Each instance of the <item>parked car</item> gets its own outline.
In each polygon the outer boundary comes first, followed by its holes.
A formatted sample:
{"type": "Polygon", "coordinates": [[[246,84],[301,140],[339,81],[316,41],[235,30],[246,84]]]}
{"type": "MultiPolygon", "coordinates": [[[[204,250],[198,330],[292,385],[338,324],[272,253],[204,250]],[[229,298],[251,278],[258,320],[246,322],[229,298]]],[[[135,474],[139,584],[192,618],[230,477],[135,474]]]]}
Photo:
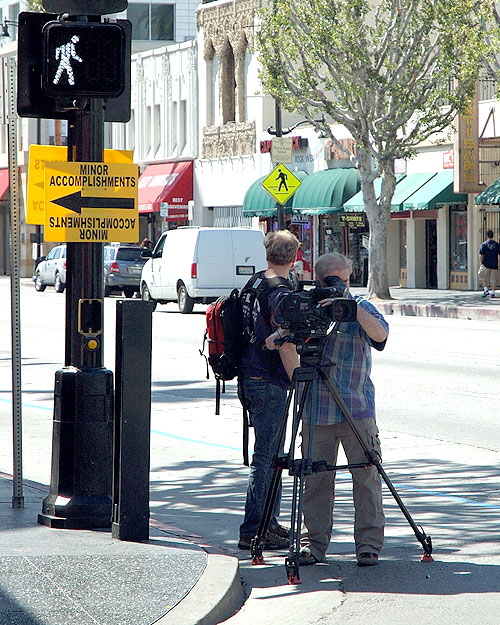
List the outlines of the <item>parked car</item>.
{"type": "Polygon", "coordinates": [[[145,248],[140,246],[124,245],[120,246],[104,246],[104,296],[107,297],[114,291],[122,291],[125,297],[132,297],[135,293],[139,292],[142,268],[148,259],[141,256],[145,248]]]}
{"type": "Polygon", "coordinates": [[[61,293],[64,291],[66,284],[66,245],[62,244],[52,248],[46,257],[42,256],[35,269],[35,273],[33,277],[36,291],[43,292],[48,285],[53,285],[56,292],[61,293]]]}

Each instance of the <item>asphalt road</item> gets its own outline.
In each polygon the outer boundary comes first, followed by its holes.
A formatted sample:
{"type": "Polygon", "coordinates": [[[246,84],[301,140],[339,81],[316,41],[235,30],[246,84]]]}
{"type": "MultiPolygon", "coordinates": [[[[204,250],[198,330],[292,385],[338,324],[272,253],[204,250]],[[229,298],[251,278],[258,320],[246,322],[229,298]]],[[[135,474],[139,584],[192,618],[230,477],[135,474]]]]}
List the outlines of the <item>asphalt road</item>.
{"type": "MultiPolygon", "coordinates": [[[[500,451],[500,438],[491,435],[497,427],[496,409],[500,399],[500,389],[498,384],[500,335],[494,322],[391,316],[390,321],[390,337],[384,352],[374,354],[373,377],[376,385],[379,428],[406,434],[418,435],[500,451]]],[[[205,381],[206,368],[199,354],[204,328],[204,306],[197,305],[193,315],[180,315],[174,303],[165,306],[159,305],[153,316],[153,401],[164,398],[166,394],[191,401],[212,395],[213,381],[205,381]]],[[[21,332],[23,367],[22,373],[24,400],[28,405],[32,399],[40,402],[50,411],[55,371],[64,363],[64,317],[65,295],[57,294],[50,288],[39,294],[30,286],[23,285],[21,292],[21,332]]],[[[10,381],[10,317],[3,314],[0,320],[1,410],[8,409],[10,381]]],[[[114,328],[116,297],[105,298],[104,365],[114,371],[114,328]]],[[[0,301],[7,303],[10,293],[10,281],[4,277],[0,282],[0,301]]],[[[237,404],[233,388],[230,383],[224,401],[237,404]]],[[[26,411],[27,425],[31,417],[29,404],[26,411]]]]}

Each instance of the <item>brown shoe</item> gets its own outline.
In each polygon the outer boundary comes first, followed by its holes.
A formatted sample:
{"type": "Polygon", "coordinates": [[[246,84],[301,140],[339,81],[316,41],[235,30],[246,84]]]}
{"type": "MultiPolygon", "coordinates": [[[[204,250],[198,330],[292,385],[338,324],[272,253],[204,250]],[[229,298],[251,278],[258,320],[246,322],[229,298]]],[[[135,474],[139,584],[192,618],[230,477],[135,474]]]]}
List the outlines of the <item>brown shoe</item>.
{"type": "Polygon", "coordinates": [[[378,564],[378,554],[373,552],[364,552],[357,555],[357,560],[358,566],[373,566],[378,564]]]}

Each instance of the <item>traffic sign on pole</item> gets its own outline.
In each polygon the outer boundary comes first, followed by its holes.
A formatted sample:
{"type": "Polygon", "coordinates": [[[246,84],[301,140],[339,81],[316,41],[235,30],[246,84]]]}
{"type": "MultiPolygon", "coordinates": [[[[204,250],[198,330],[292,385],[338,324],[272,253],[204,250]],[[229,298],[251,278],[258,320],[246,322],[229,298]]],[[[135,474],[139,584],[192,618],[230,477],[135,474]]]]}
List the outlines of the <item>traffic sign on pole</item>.
{"type": "MultiPolygon", "coordinates": [[[[26,206],[26,223],[31,224],[44,225],[45,221],[45,166],[46,162],[59,162],[66,161],[68,148],[64,146],[42,145],[31,144],[29,148],[28,175],[26,206]]],[[[128,150],[104,149],[104,163],[133,163],[133,150],[128,150]]]]}
{"type": "Polygon", "coordinates": [[[262,182],[262,186],[278,203],[283,204],[294,194],[301,184],[301,181],[283,164],[279,163],[272,171],[262,182]]]}
{"type": "Polygon", "coordinates": [[[45,93],[52,97],[86,97],[113,98],[121,95],[125,87],[125,57],[126,39],[124,29],[117,23],[83,22],[72,22],[52,21],[44,25],[42,32],[43,49],[42,86],[45,93]]]}
{"type": "Polygon", "coordinates": [[[46,12],[60,13],[68,13],[74,15],[104,15],[114,13],[118,13],[125,10],[128,5],[128,0],[42,0],[42,5],[46,12]]]}
{"type": "Polygon", "coordinates": [[[45,164],[45,225],[44,236],[46,241],[62,241],[78,243],[117,242],[137,242],[139,237],[138,200],[138,165],[91,162],[60,162],[45,164]]]}

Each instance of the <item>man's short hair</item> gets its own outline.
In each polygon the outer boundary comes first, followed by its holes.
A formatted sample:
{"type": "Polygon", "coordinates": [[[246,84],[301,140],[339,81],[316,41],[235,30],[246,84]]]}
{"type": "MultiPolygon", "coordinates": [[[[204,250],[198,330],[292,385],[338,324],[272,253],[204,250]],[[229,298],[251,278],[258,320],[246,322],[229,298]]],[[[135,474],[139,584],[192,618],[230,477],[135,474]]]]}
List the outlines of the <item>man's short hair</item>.
{"type": "Polygon", "coordinates": [[[487,236],[487,238],[493,238],[494,233],[493,232],[492,230],[488,230],[486,234],[487,236]]]}
{"type": "Polygon", "coordinates": [[[270,231],[265,237],[264,244],[266,251],[266,260],[276,265],[283,266],[294,262],[299,244],[297,237],[289,230],[270,231]]]}
{"type": "Polygon", "coordinates": [[[337,270],[343,270],[347,268],[351,273],[352,269],[352,261],[347,257],[337,252],[332,252],[321,255],[318,259],[315,265],[315,274],[318,280],[322,281],[326,276],[330,275],[337,270]]]}

